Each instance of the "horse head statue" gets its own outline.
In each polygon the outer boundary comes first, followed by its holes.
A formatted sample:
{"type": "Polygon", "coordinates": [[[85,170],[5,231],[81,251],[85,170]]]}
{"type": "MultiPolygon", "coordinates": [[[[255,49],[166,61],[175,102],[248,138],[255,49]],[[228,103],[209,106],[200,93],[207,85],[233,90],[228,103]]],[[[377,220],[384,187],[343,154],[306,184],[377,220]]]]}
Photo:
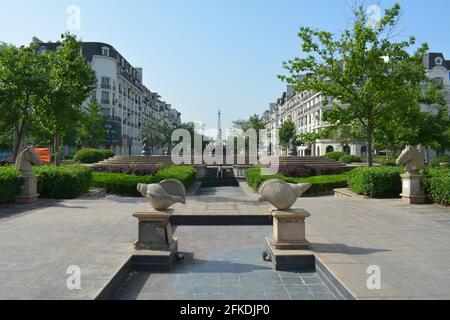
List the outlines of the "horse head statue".
{"type": "Polygon", "coordinates": [[[408,145],[402,152],[396,161],[397,165],[405,165],[407,173],[413,174],[417,174],[419,170],[423,169],[425,165],[425,163],[422,155],[415,146],[408,145]]]}
{"type": "Polygon", "coordinates": [[[32,175],[32,166],[37,165],[42,165],[42,161],[31,146],[30,146],[26,148],[21,152],[20,152],[15,163],[15,166],[17,170],[19,170],[23,177],[24,176],[28,176],[32,175]]]}

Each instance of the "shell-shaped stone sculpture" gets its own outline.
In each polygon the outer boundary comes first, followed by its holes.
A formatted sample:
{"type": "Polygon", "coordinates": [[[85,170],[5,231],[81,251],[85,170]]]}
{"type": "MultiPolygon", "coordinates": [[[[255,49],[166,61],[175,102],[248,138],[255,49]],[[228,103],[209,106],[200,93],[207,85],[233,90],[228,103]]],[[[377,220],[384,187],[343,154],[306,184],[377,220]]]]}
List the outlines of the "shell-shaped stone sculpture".
{"type": "Polygon", "coordinates": [[[158,211],[164,211],[173,205],[177,203],[186,203],[186,191],[183,185],[179,181],[175,180],[166,180],[156,184],[138,184],[137,189],[143,196],[148,198],[151,206],[158,211]]]}
{"type": "Polygon", "coordinates": [[[258,198],[258,202],[268,202],[276,208],[281,211],[286,211],[290,209],[294,204],[296,202],[297,198],[302,196],[311,186],[311,184],[291,184],[281,180],[272,179],[264,182],[259,189],[260,197],[258,198]]]}

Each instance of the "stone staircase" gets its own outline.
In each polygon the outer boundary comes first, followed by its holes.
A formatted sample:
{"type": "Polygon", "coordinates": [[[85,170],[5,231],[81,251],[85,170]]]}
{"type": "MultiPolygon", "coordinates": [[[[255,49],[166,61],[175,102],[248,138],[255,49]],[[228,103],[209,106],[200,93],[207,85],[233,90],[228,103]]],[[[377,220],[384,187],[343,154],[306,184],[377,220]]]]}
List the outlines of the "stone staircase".
{"type": "Polygon", "coordinates": [[[280,166],[291,165],[295,165],[312,166],[316,167],[318,166],[331,167],[344,168],[347,166],[344,164],[336,161],[325,157],[295,157],[283,156],[285,157],[280,157],[279,160],[280,166]]]}
{"type": "Polygon", "coordinates": [[[115,156],[115,157],[107,159],[96,164],[100,166],[107,166],[128,165],[156,165],[160,164],[171,165],[172,163],[170,156],[115,156]]]}
{"type": "Polygon", "coordinates": [[[206,167],[205,175],[202,179],[202,188],[219,187],[238,187],[239,183],[238,179],[234,175],[233,168],[224,168],[223,179],[219,180],[217,178],[217,167],[206,167]]]}

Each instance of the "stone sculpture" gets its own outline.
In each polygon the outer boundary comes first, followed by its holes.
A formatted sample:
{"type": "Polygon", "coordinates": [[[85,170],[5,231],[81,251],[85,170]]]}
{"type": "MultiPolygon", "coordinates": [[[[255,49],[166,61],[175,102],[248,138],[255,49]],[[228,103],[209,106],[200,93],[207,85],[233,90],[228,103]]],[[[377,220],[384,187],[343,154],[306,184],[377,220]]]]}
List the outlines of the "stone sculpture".
{"type": "Polygon", "coordinates": [[[409,145],[402,151],[402,153],[401,154],[396,161],[397,165],[405,165],[406,167],[406,172],[410,174],[417,174],[420,170],[424,168],[425,164],[422,154],[420,153],[418,149],[413,146],[409,145]]]}
{"type": "Polygon", "coordinates": [[[172,206],[177,203],[186,204],[186,192],[185,188],[182,183],[176,180],[166,180],[156,184],[138,184],[137,189],[143,196],[148,198],[151,206],[158,211],[164,211],[172,206]]]}
{"type": "Polygon", "coordinates": [[[284,181],[275,179],[271,179],[264,182],[259,189],[260,197],[258,198],[258,202],[267,202],[269,203],[280,211],[284,211],[288,210],[293,206],[297,199],[303,195],[312,185],[310,184],[291,184],[284,181]]]}
{"type": "Polygon", "coordinates": [[[39,196],[37,193],[37,180],[36,176],[32,172],[33,165],[34,166],[43,164],[41,160],[34,150],[31,146],[29,146],[19,153],[15,165],[16,169],[20,172],[22,177],[24,181],[22,193],[20,196],[16,197],[16,203],[32,203],[36,202],[39,196]]]}
{"type": "Polygon", "coordinates": [[[142,142],[142,155],[145,156],[151,156],[150,143],[148,138],[144,138],[142,142]]]}
{"type": "Polygon", "coordinates": [[[294,137],[295,138],[291,138],[289,142],[289,150],[288,155],[291,156],[298,156],[298,152],[297,147],[301,145],[300,144],[298,140],[294,137]]]}
{"type": "Polygon", "coordinates": [[[408,144],[396,161],[397,165],[405,165],[406,174],[401,175],[402,179],[402,201],[407,204],[424,204],[426,201],[425,195],[422,189],[421,184],[421,180],[423,179],[423,175],[420,175],[419,171],[424,168],[425,164],[423,157],[419,150],[413,146],[409,145],[408,144]]]}
{"type": "Polygon", "coordinates": [[[264,182],[259,189],[260,196],[257,202],[268,202],[277,209],[272,211],[273,221],[273,236],[266,238],[266,249],[263,253],[263,259],[267,261],[271,261],[275,270],[281,271],[290,270],[296,270],[304,272],[314,271],[315,265],[315,257],[313,253],[309,251],[310,245],[306,238],[305,218],[310,217],[310,213],[303,209],[291,209],[297,199],[305,193],[312,185],[310,184],[291,184],[281,180],[273,179],[264,182]]]}

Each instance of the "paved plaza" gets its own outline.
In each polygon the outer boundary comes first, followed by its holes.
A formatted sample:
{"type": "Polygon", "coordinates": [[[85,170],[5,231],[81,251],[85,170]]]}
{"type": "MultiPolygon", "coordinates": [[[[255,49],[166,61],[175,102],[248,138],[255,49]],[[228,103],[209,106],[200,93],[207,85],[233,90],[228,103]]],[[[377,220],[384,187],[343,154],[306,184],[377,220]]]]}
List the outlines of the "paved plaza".
{"type": "MultiPolygon", "coordinates": [[[[337,198],[330,197],[300,198],[295,206],[307,209],[313,216],[307,220],[307,235],[318,257],[330,271],[357,299],[450,299],[450,210],[429,205],[419,206],[405,206],[398,200],[372,200],[337,198]],[[367,267],[377,265],[381,270],[381,290],[367,290],[367,267]]],[[[130,256],[130,247],[137,237],[137,221],[132,216],[133,211],[145,204],[145,199],[109,196],[105,198],[82,198],[66,201],[43,201],[31,206],[13,206],[0,209],[0,299],[94,299],[130,256]],[[80,266],[82,274],[82,290],[67,290],[67,268],[72,265],[80,266]]],[[[195,227],[179,226],[176,231],[181,250],[187,252],[185,263],[171,274],[130,274],[129,290],[116,293],[125,298],[168,298],[178,284],[192,289],[179,292],[179,298],[206,298],[204,294],[214,291],[213,298],[226,297],[242,298],[246,297],[306,299],[324,294],[323,298],[332,298],[324,287],[319,293],[312,290],[308,281],[321,281],[313,275],[274,273],[260,257],[263,246],[263,238],[271,233],[271,228],[266,226],[252,227],[195,227]],[[213,284],[214,289],[196,285],[202,282],[213,284]],[[291,296],[290,285],[297,286],[298,293],[291,296]],[[157,285],[160,291],[154,292],[148,289],[157,285]],[[271,283],[273,291],[264,286],[271,283]]],[[[256,197],[244,184],[242,189],[203,190],[199,198],[188,197],[188,206],[214,206],[214,199],[222,199],[216,203],[229,207],[216,211],[237,213],[245,206],[253,206],[256,197]]],[[[268,210],[267,206],[261,205],[260,210],[268,210]]]]}
{"type": "Polygon", "coordinates": [[[169,273],[155,273],[141,272],[131,274],[128,280],[118,288],[113,296],[114,299],[165,300],[315,300],[337,300],[336,296],[315,273],[274,272],[270,263],[263,261],[261,253],[264,247],[264,239],[271,231],[271,227],[225,226],[199,226],[197,227],[178,227],[174,235],[180,239],[180,251],[185,254],[185,261],[169,273]]]}

